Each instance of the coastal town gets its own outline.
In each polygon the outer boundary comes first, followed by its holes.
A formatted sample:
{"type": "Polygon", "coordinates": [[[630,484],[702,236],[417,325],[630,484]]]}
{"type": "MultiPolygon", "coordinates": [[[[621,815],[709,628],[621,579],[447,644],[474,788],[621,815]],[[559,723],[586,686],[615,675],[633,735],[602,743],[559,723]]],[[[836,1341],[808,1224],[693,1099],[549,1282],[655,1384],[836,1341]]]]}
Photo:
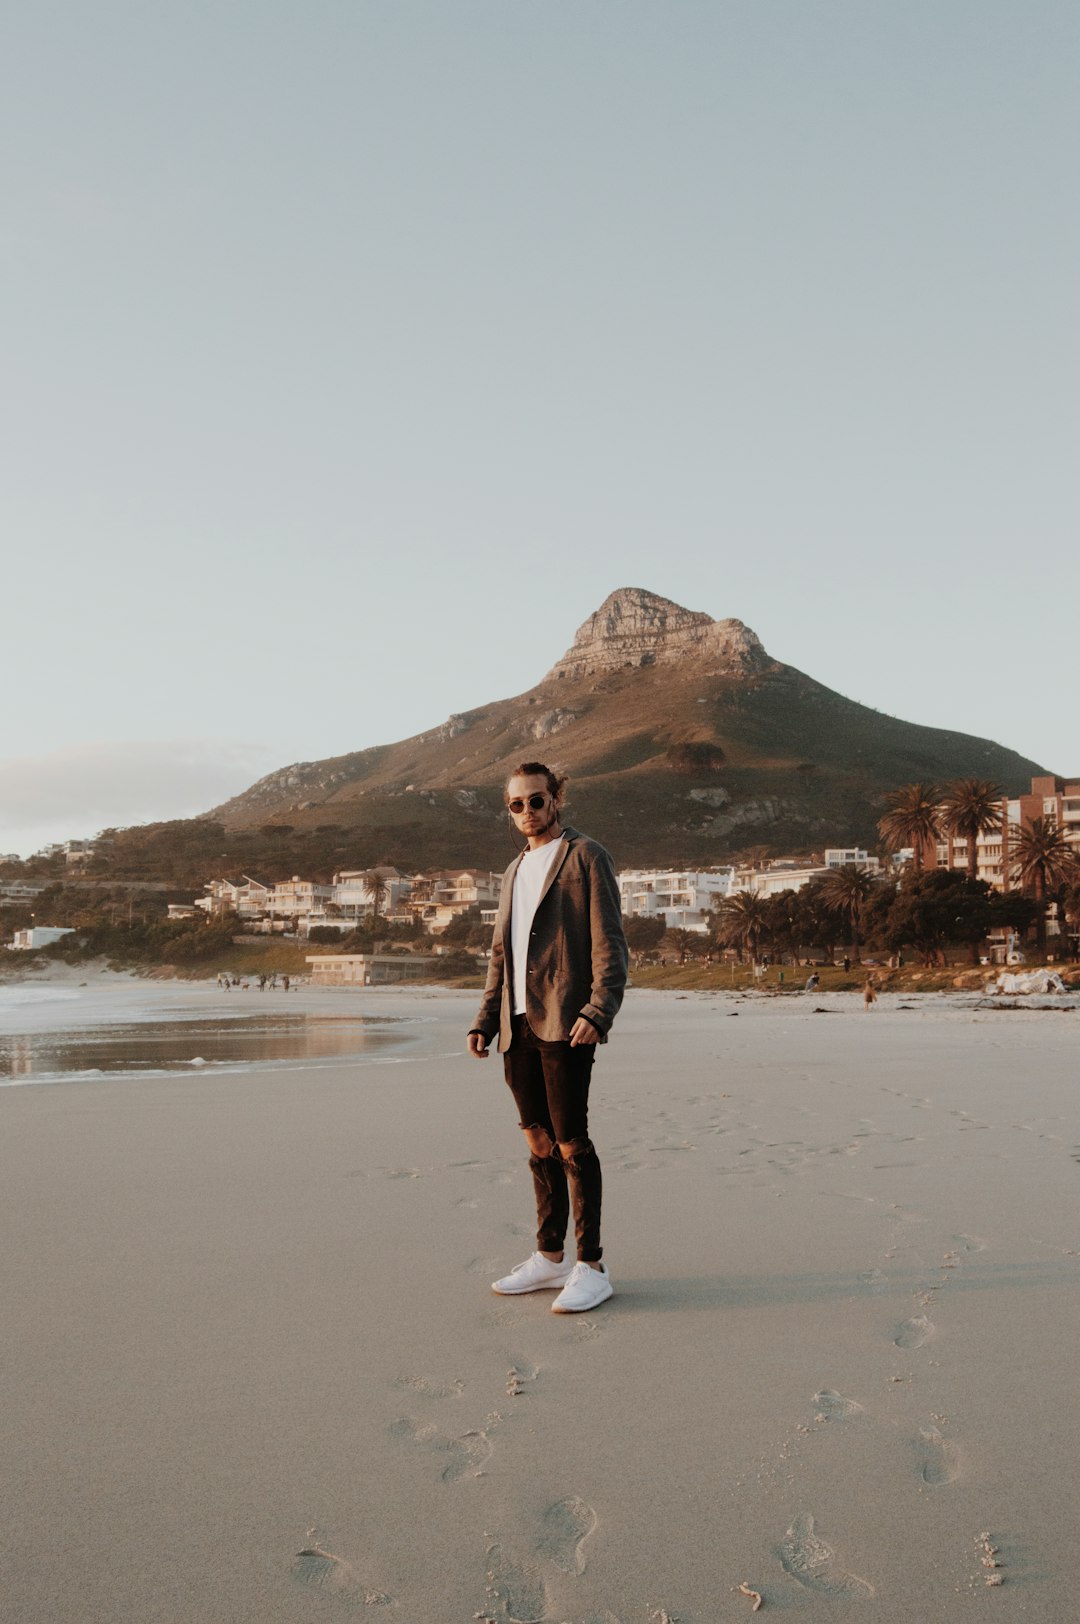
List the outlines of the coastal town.
{"type": "MultiPolygon", "coordinates": [[[[906,878],[947,875],[975,882],[973,927],[942,934],[939,948],[977,943],[983,963],[1024,963],[1026,941],[1051,962],[1080,955],[1080,920],[1072,903],[1080,876],[1080,781],[1047,775],[1032,778],[1029,794],[997,797],[982,784],[982,806],[958,813],[956,796],[927,801],[925,785],[898,791],[882,824],[883,841],[876,852],[856,844],[786,857],[753,850],[744,861],[708,867],[623,868],[616,873],[629,939],[640,958],[690,955],[706,951],[804,962],[854,948],[883,921],[882,898],[906,878]],[[823,905],[797,923],[784,901],[801,896],[823,905]],[[986,910],[991,898],[1013,899],[1013,907],[986,910]]],[[[199,896],[158,906],[172,926],[231,922],[240,937],[278,938],[320,948],[308,961],[318,979],[380,981],[410,978],[455,947],[484,955],[499,903],[502,874],[470,865],[407,874],[390,863],[336,871],[324,881],[295,874],[278,880],[244,875],[208,880],[199,896]],[[393,953],[375,953],[376,938],[397,938],[393,953]]],[[[38,919],[15,929],[7,947],[21,952],[45,948],[77,933],[77,924],[65,918],[38,919]]],[[[0,909],[32,908],[49,890],[41,880],[0,878],[0,909]]],[[[73,840],[43,852],[77,874],[94,854],[95,841],[73,840]]],[[[916,929],[910,945],[926,952],[916,929]]]]}

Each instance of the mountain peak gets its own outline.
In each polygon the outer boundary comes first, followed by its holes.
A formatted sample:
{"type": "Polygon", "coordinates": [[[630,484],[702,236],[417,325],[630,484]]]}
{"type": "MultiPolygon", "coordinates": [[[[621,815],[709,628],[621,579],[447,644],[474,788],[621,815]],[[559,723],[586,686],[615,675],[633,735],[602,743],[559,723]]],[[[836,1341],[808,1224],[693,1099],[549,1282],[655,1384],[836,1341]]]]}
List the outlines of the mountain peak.
{"type": "Polygon", "coordinates": [[[572,645],[544,679],[577,678],[602,671],[667,662],[693,656],[709,662],[710,668],[741,675],[760,670],[770,662],[757,636],[738,619],[715,620],[703,612],[692,611],[643,588],[623,587],[612,592],[596,612],[578,629],[572,645]]]}

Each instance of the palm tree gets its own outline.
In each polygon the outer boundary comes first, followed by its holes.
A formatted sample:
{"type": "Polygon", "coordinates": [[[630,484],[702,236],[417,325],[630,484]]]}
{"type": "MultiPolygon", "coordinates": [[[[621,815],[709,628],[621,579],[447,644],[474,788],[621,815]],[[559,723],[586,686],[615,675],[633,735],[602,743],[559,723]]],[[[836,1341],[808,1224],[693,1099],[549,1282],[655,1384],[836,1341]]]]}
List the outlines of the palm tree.
{"type": "Polygon", "coordinates": [[[767,922],[766,899],[755,891],[744,889],[723,899],[717,910],[720,939],[727,944],[737,944],[741,952],[749,947],[752,957],[756,959],[758,944],[767,922]]]}
{"type": "Polygon", "coordinates": [[[856,963],[860,962],[860,922],[863,905],[874,889],[875,882],[869,873],[855,865],[847,865],[830,871],[820,881],[819,895],[823,906],[831,912],[845,914],[850,924],[853,955],[856,963]]]}
{"type": "Polygon", "coordinates": [[[1063,829],[1052,820],[1034,818],[1013,836],[1009,857],[1013,876],[1019,879],[1021,889],[1032,896],[1038,905],[1036,921],[1037,943],[1040,956],[1045,953],[1046,937],[1046,902],[1054,892],[1080,878],[1080,862],[1063,829]]]}
{"type": "Polygon", "coordinates": [[[941,816],[943,829],[955,838],[963,838],[966,842],[968,879],[977,879],[977,844],[980,833],[1001,831],[1002,825],[1001,801],[1002,792],[999,786],[991,781],[966,777],[946,786],[942,796],[941,816]]]}
{"type": "Polygon", "coordinates": [[[365,871],[362,876],[362,881],[371,898],[371,911],[376,922],[380,915],[380,908],[389,895],[389,885],[385,872],[378,868],[372,868],[365,871]]]}
{"type": "Polygon", "coordinates": [[[936,844],[941,831],[939,790],[933,785],[917,781],[895,791],[877,825],[879,833],[890,850],[894,852],[909,846],[913,848],[912,866],[915,872],[922,872],[925,848],[936,844]]]}

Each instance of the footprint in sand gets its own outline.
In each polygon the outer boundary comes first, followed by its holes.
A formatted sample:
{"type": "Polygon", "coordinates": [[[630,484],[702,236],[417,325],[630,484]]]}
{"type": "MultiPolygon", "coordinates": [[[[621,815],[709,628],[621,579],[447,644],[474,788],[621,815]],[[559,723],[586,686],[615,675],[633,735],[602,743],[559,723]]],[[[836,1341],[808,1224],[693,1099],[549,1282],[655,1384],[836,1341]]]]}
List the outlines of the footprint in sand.
{"type": "Polygon", "coordinates": [[[541,1624],[547,1614],[548,1594],[541,1570],[531,1562],[518,1560],[495,1546],[489,1552],[488,1586],[490,1594],[495,1597],[509,1624],[541,1624]]]}
{"type": "Polygon", "coordinates": [[[834,1390],[822,1390],[814,1395],[812,1401],[816,1416],[829,1420],[844,1421],[864,1413],[862,1406],[855,1401],[844,1398],[834,1390]]]}
{"type": "Polygon", "coordinates": [[[979,1237],[965,1234],[958,1234],[954,1238],[964,1252],[980,1252],[986,1249],[987,1242],[979,1237]]]}
{"type": "Polygon", "coordinates": [[[308,1531],[308,1544],[297,1553],[291,1571],[294,1581],[309,1587],[321,1590],[336,1597],[350,1607],[391,1605],[392,1598],[365,1585],[348,1562],[326,1550],[316,1535],[316,1531],[312,1529],[308,1531]]]}
{"type": "Polygon", "coordinates": [[[602,1326],[589,1315],[581,1314],[570,1316],[564,1316],[569,1322],[568,1329],[570,1334],[579,1342],[587,1343],[597,1340],[602,1334],[602,1326]]]}
{"type": "Polygon", "coordinates": [[[459,1481],[467,1476],[478,1477],[483,1475],[483,1469],[494,1448],[486,1431],[477,1428],[453,1439],[445,1437],[432,1425],[419,1425],[410,1418],[402,1417],[392,1423],[389,1430],[393,1436],[428,1449],[444,1458],[441,1480],[448,1483],[459,1481]]]}
{"type": "Polygon", "coordinates": [[[532,1365],[525,1361],[518,1360],[512,1364],[507,1373],[506,1392],[508,1397],[520,1397],[524,1391],[525,1386],[535,1382],[539,1375],[539,1367],[532,1365]]]}
{"type": "Polygon", "coordinates": [[[487,1433],[480,1429],[475,1429],[454,1440],[449,1440],[444,1446],[450,1457],[441,1475],[443,1482],[454,1482],[467,1476],[478,1477],[483,1475],[483,1470],[492,1453],[493,1447],[487,1433]]]}
{"type": "Polygon", "coordinates": [[[495,1273],[498,1269],[500,1260],[496,1257],[482,1257],[474,1257],[466,1266],[465,1272],[471,1275],[478,1275],[485,1276],[495,1273]]]}
{"type": "Polygon", "coordinates": [[[872,1294],[880,1294],[888,1290],[889,1283],[885,1274],[879,1268],[874,1268],[859,1274],[859,1283],[872,1294]]]}
{"type": "Polygon", "coordinates": [[[813,1516],[803,1513],[796,1517],[780,1545],[779,1556],[784,1570],[805,1587],[844,1599],[857,1599],[874,1595],[873,1586],[857,1576],[843,1572],[837,1567],[834,1550],[816,1534],[813,1516]]]}
{"type": "Polygon", "coordinates": [[[946,1439],[937,1427],[920,1429],[917,1447],[920,1474],[924,1482],[933,1486],[945,1485],[952,1482],[959,1476],[960,1470],[959,1452],[954,1441],[946,1439]]]}
{"type": "Polygon", "coordinates": [[[514,1328],[530,1318],[529,1310],[519,1301],[517,1306],[501,1306],[480,1316],[480,1323],[486,1327],[498,1329],[514,1328]]]}
{"type": "Polygon", "coordinates": [[[934,1332],[935,1327],[926,1315],[920,1315],[905,1321],[900,1327],[894,1339],[894,1345],[905,1350],[913,1350],[923,1346],[934,1332]]]}
{"type": "Polygon", "coordinates": [[[460,1380],[442,1382],[415,1375],[403,1375],[396,1378],[392,1385],[398,1389],[405,1389],[419,1393],[425,1396],[438,1399],[450,1397],[461,1397],[465,1390],[465,1383],[460,1380]]]}
{"type": "Polygon", "coordinates": [[[537,1547],[538,1553],[562,1573],[579,1575],[585,1571],[586,1561],[583,1546],[596,1525],[597,1519],[594,1510],[577,1496],[570,1496],[549,1507],[544,1515],[541,1536],[537,1547]]]}

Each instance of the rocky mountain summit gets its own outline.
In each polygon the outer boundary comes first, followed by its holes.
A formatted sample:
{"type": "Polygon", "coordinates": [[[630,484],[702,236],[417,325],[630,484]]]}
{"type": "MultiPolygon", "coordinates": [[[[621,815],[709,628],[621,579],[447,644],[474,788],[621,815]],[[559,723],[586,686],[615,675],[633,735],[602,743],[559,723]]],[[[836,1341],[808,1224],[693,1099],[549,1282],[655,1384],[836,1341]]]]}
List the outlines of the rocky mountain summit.
{"type": "Polygon", "coordinates": [[[747,675],[764,669],[770,662],[757,636],[738,619],[714,620],[704,613],[689,610],[642,588],[621,588],[611,593],[597,611],[577,630],[572,646],[547,674],[545,681],[567,678],[576,679],[602,672],[696,657],[709,674],[747,675]]]}
{"type": "Polygon", "coordinates": [[[913,779],[993,778],[1015,794],[1040,767],[988,740],[909,723],[864,707],[767,654],[756,634],[735,618],[717,620],[641,588],[623,587],[612,593],[578,630],[569,649],[533,689],[452,715],[423,734],[330,759],[284,766],[208,816],[232,830],[273,827],[320,835],[349,865],[388,862],[419,869],[436,865],[504,866],[512,852],[501,797],[506,775],[522,759],[542,759],[570,775],[569,819],[610,846],[622,864],[722,864],[749,846],[790,852],[876,841],[876,819],[886,792],[913,779]]]}

